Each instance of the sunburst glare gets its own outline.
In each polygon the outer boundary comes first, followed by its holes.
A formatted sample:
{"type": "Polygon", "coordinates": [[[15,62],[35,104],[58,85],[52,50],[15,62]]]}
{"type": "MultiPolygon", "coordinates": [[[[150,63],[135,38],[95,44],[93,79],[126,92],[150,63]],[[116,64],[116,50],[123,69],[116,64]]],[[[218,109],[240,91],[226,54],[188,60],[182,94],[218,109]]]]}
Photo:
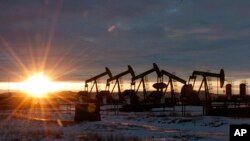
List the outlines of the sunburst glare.
{"type": "Polygon", "coordinates": [[[43,74],[45,73],[41,72],[32,75],[28,77],[28,79],[24,81],[21,89],[25,92],[31,96],[36,97],[44,97],[46,94],[55,90],[55,88],[52,82],[51,82],[49,77],[43,74]]]}

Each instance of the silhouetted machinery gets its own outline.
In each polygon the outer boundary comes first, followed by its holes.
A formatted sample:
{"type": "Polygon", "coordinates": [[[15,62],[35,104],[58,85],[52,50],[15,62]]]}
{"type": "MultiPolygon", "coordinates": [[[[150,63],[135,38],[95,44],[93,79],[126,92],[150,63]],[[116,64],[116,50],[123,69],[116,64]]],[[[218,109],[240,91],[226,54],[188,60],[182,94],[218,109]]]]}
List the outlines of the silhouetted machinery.
{"type": "Polygon", "coordinates": [[[227,97],[231,97],[232,95],[232,84],[227,84],[226,87],[226,95],[227,97]]]}
{"type": "Polygon", "coordinates": [[[128,66],[128,70],[118,74],[108,79],[107,80],[107,86],[109,86],[111,81],[115,80],[115,82],[111,91],[111,95],[113,95],[114,90],[117,85],[118,91],[119,100],[120,102],[124,101],[124,96],[127,96],[125,95],[132,97],[131,93],[132,94],[134,94],[136,93],[129,90],[125,90],[125,93],[124,91],[122,95],[120,83],[119,79],[124,76],[128,74],[131,74],[132,78],[135,77],[135,74],[131,66],[129,64],[128,66]]]}
{"type": "Polygon", "coordinates": [[[240,89],[240,96],[245,96],[246,94],[246,84],[245,83],[241,83],[239,87],[240,89]]]}
{"type": "MultiPolygon", "coordinates": [[[[250,103],[249,100],[250,102],[250,96],[248,95],[247,94],[247,85],[244,81],[243,83],[240,83],[239,86],[239,95],[231,95],[230,98],[231,101],[241,103],[250,103]]],[[[231,90],[232,92],[232,87],[231,90]]]]}
{"type": "Polygon", "coordinates": [[[210,93],[209,95],[209,90],[208,86],[207,77],[215,77],[220,79],[220,87],[222,88],[224,84],[225,78],[224,70],[222,69],[221,68],[220,73],[216,74],[218,73],[205,72],[199,71],[194,71],[190,77],[189,79],[189,83],[192,78],[193,80],[193,85],[189,84],[190,85],[184,85],[182,88],[182,98],[190,102],[194,102],[192,103],[198,102],[195,100],[198,100],[198,96],[200,92],[203,85],[204,83],[205,100],[206,103],[209,103],[211,100],[210,93]],[[196,77],[198,76],[202,76],[203,78],[197,93],[196,94],[194,90],[193,92],[193,86],[195,85],[196,77]]]}
{"type": "MultiPolygon", "coordinates": [[[[165,100],[166,103],[170,103],[175,104],[177,100],[176,101],[175,95],[173,81],[177,81],[185,85],[186,84],[186,80],[183,79],[179,77],[164,70],[161,70],[162,78],[162,80],[164,75],[168,77],[169,79],[167,84],[165,86],[164,84],[166,83],[159,83],[163,85],[162,86],[157,88],[160,89],[161,89],[162,92],[165,87],[164,95],[165,95],[169,85],[170,85],[171,98],[170,100],[166,99],[165,100]]],[[[157,87],[155,86],[154,86],[155,88],[157,87]]]]}
{"type": "Polygon", "coordinates": [[[85,90],[86,92],[87,90],[88,94],[91,94],[94,87],[96,87],[96,97],[99,103],[103,103],[103,98],[107,98],[107,101],[112,100],[112,98],[109,91],[100,91],[99,93],[98,84],[97,79],[98,81],[98,79],[107,75],[108,75],[110,79],[112,76],[112,74],[110,70],[108,69],[110,68],[105,67],[105,69],[106,71],[89,79],[88,78],[85,82],[85,90]],[[93,84],[89,92],[88,91],[88,83],[93,81],[93,84]]]}
{"type": "Polygon", "coordinates": [[[110,77],[112,77],[112,75],[109,69],[106,67],[105,69],[106,71],[89,79],[88,78],[85,82],[85,91],[80,91],[78,94],[80,102],[75,105],[75,115],[74,119],[76,122],[89,121],[97,121],[101,120],[100,111],[100,103],[103,103],[103,99],[105,96],[108,100],[111,97],[108,91],[101,91],[99,92],[97,80],[102,77],[106,75],[107,75],[110,77]],[[96,96],[97,102],[91,98],[91,93],[94,87],[96,87],[96,96]],[[88,91],[88,83],[93,81],[93,84],[89,92],[88,91]]]}
{"type": "Polygon", "coordinates": [[[130,84],[135,85],[135,81],[138,79],[140,79],[140,80],[137,90],[134,92],[137,94],[142,83],[143,91],[143,95],[144,101],[145,103],[147,99],[148,100],[149,96],[148,98],[147,93],[145,82],[145,77],[150,74],[154,72],[158,73],[157,74],[157,83],[159,83],[161,75],[161,73],[157,65],[158,64],[153,63],[153,68],[138,75],[132,78],[132,83],[130,84]]]}

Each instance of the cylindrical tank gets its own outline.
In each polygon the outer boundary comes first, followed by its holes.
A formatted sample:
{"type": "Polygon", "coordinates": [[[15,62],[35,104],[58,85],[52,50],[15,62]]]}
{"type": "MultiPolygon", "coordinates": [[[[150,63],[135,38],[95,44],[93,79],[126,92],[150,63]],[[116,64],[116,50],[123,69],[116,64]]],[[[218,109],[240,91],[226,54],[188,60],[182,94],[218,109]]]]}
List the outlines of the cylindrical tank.
{"type": "Polygon", "coordinates": [[[240,95],[242,96],[246,95],[246,84],[245,83],[241,83],[240,86],[240,95]]]}
{"type": "Polygon", "coordinates": [[[231,96],[232,94],[232,85],[231,84],[227,84],[226,87],[226,94],[227,96],[231,96]]]}

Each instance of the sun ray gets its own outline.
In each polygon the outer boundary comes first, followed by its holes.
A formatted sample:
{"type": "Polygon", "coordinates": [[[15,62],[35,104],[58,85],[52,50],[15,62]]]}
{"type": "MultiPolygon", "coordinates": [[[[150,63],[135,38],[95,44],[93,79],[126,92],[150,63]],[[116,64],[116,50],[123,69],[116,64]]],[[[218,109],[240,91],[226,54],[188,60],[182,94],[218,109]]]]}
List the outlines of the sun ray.
{"type": "Polygon", "coordinates": [[[27,98],[26,96],[23,100],[22,98],[22,102],[21,100],[20,103],[11,111],[11,115],[10,113],[7,118],[5,120],[6,122],[10,120],[12,117],[17,116],[18,116],[17,113],[27,101],[26,102],[27,98]]]}
{"type": "MultiPolygon", "coordinates": [[[[37,68],[37,66],[35,60],[34,50],[31,43],[31,39],[27,36],[26,35],[27,41],[28,46],[27,44],[28,48],[28,50],[29,54],[32,67],[31,69],[38,69],[37,68]]],[[[38,70],[34,70],[36,71],[38,70]]]]}
{"type": "Polygon", "coordinates": [[[42,63],[42,66],[41,66],[44,71],[47,61],[48,57],[51,47],[52,43],[55,33],[55,29],[57,24],[58,18],[60,14],[61,9],[63,4],[61,0],[59,3],[60,4],[57,4],[54,15],[53,16],[52,27],[51,25],[50,31],[48,36],[48,40],[45,46],[45,51],[42,63]]]}
{"type": "Polygon", "coordinates": [[[11,56],[12,59],[13,57],[15,63],[25,74],[29,74],[29,71],[28,70],[21,60],[12,48],[10,44],[1,36],[0,35],[0,40],[1,40],[4,46],[10,54],[11,56]]]}

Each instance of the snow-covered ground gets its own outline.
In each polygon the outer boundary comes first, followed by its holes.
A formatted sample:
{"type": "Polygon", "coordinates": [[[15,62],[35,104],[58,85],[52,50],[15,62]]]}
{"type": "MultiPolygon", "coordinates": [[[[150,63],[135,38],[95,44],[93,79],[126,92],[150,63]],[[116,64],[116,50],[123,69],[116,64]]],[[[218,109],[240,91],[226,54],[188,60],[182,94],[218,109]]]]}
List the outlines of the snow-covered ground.
{"type": "Polygon", "coordinates": [[[117,112],[110,110],[113,106],[103,106],[101,112],[101,121],[91,122],[74,123],[74,111],[71,106],[71,110],[62,110],[62,108],[57,111],[52,111],[48,109],[42,110],[33,110],[29,111],[25,110],[17,111],[1,111],[0,116],[0,140],[24,141],[29,140],[57,140],[61,141],[76,140],[90,141],[99,140],[132,140],[137,141],[141,140],[146,141],[180,141],[187,140],[194,141],[194,140],[201,141],[214,141],[229,140],[229,124],[245,124],[250,123],[250,119],[236,118],[218,117],[202,116],[202,107],[187,107],[186,117],[181,116],[180,111],[180,107],[175,107],[175,113],[173,113],[172,109],[156,109],[150,112],[131,113],[117,112]]]}

